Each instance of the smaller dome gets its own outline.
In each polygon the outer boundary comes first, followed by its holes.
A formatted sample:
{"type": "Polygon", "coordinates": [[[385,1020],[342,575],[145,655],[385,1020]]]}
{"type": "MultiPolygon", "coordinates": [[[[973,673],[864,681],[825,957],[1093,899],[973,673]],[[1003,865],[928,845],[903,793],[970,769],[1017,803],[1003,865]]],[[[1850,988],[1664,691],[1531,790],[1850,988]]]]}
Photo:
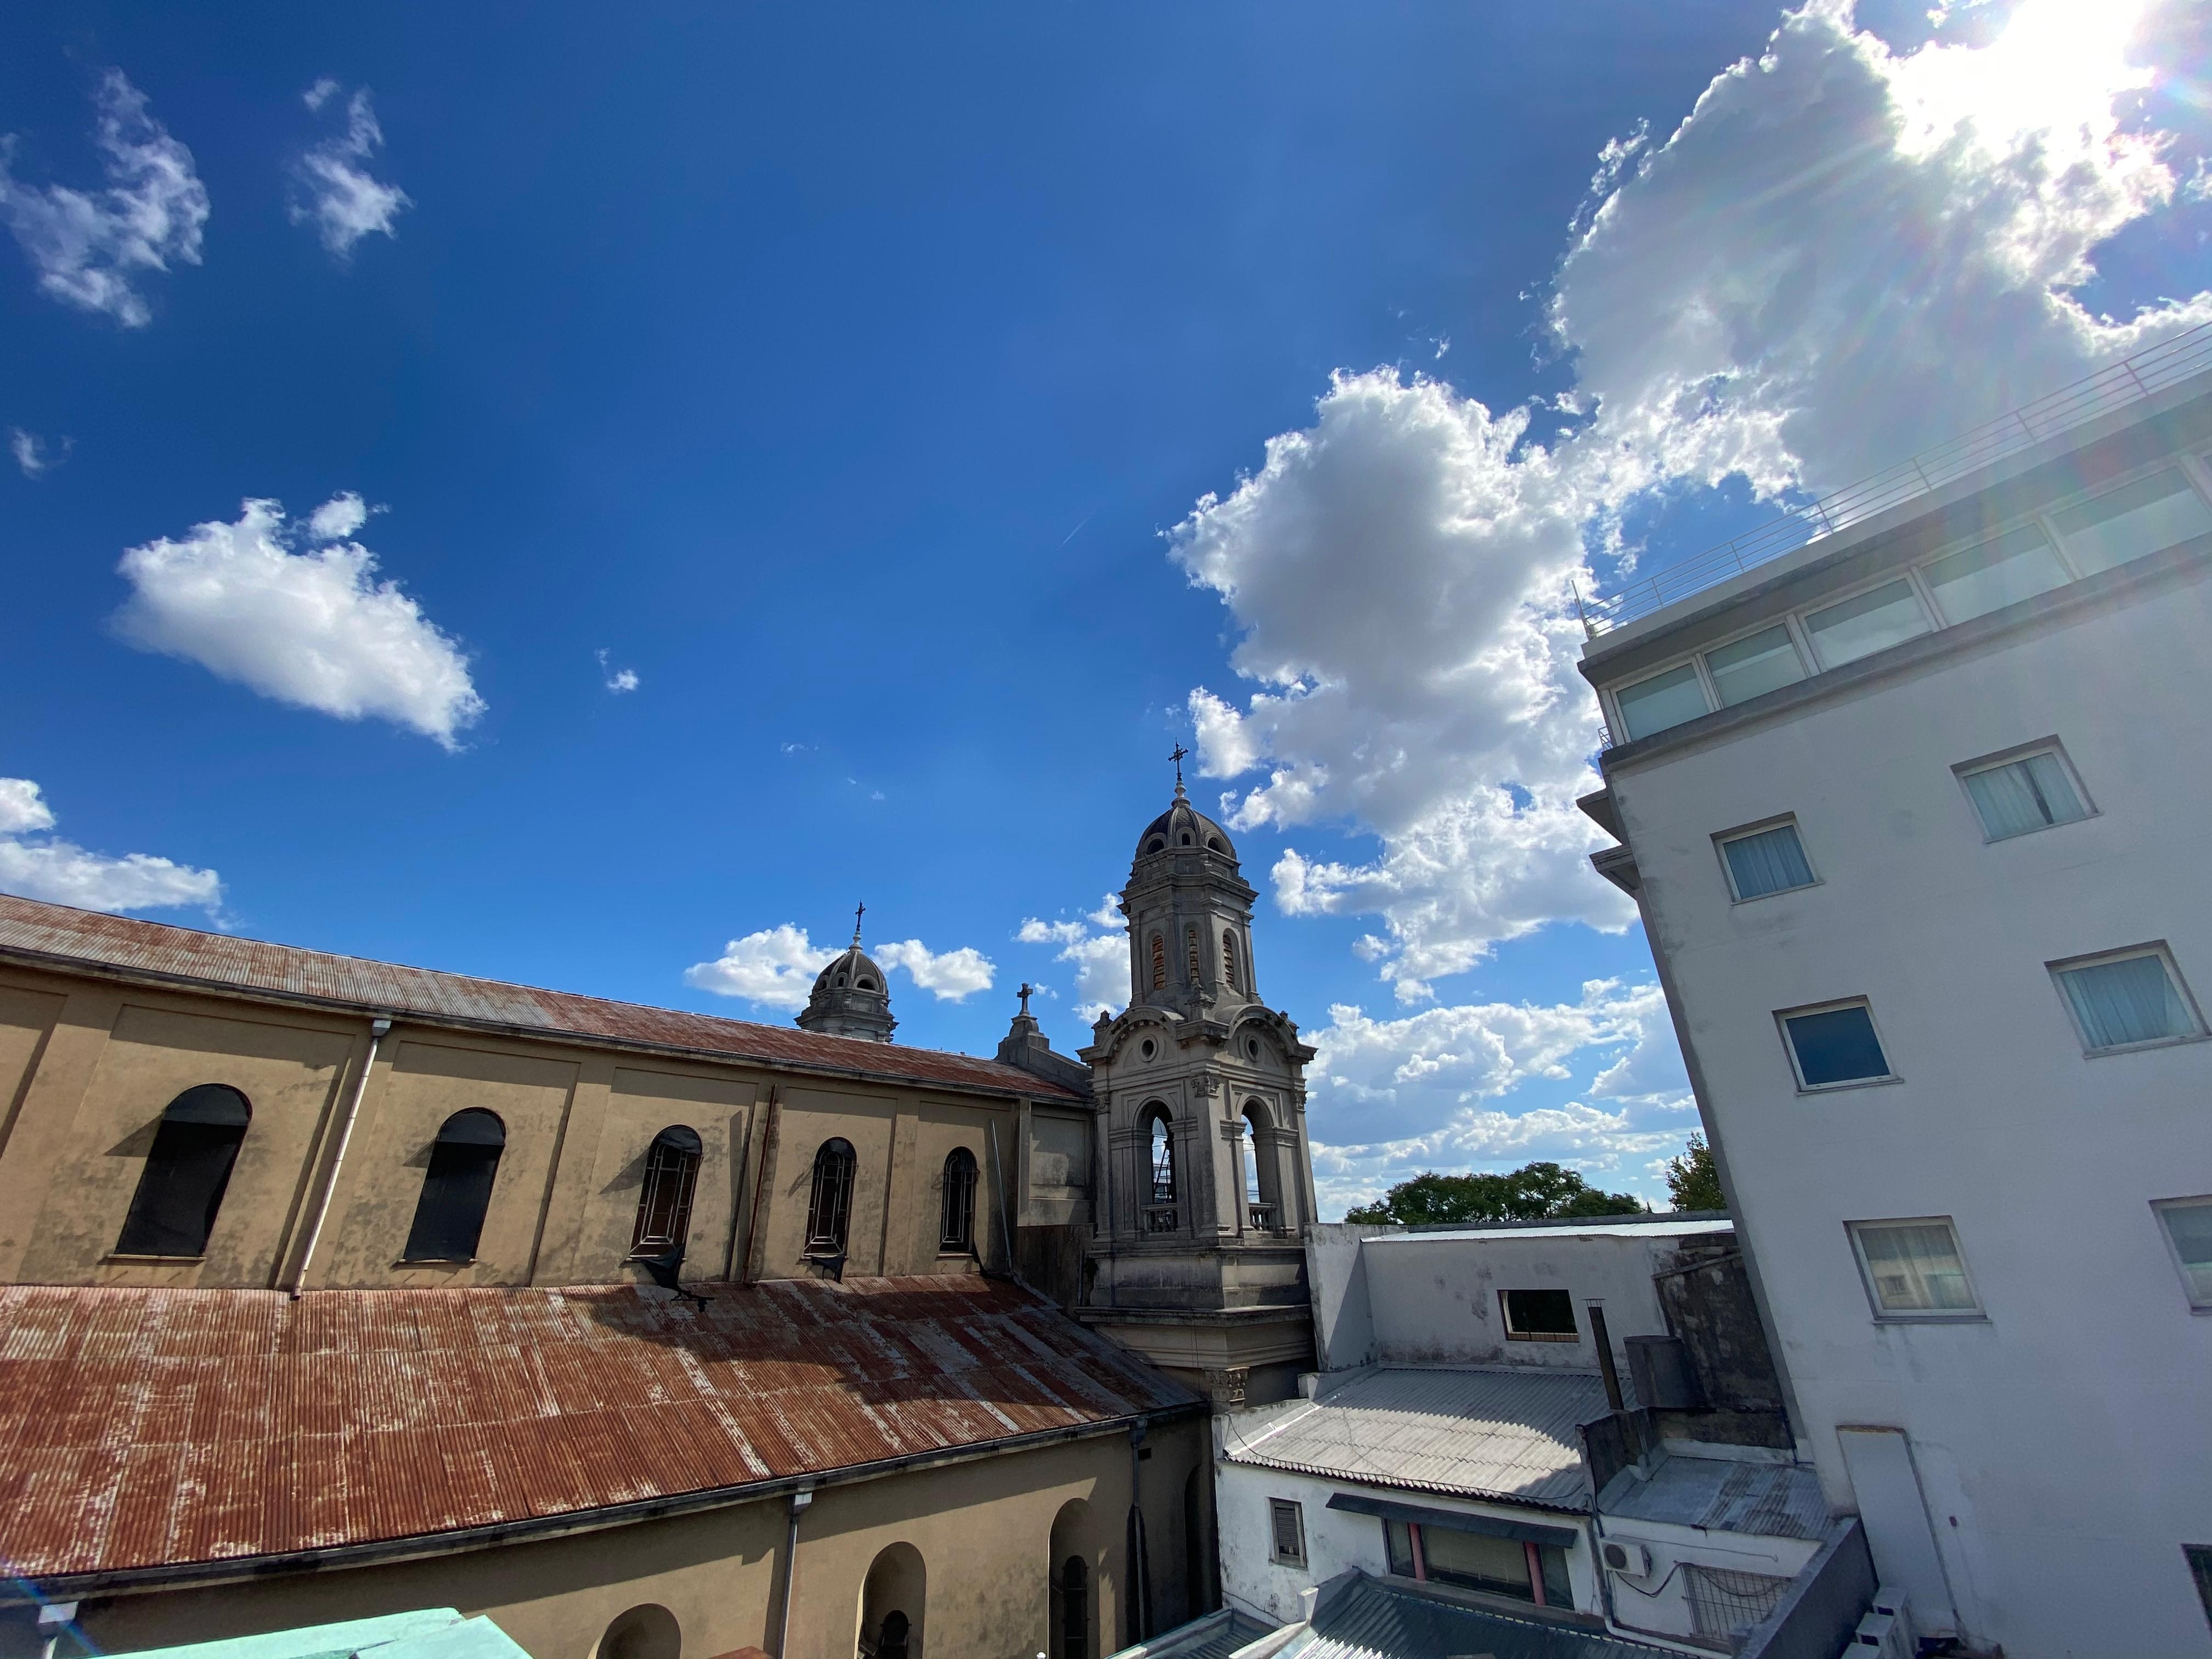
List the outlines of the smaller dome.
{"type": "Polygon", "coordinates": [[[1197,849],[1207,849],[1234,860],[1237,855],[1232,842],[1220,825],[1193,807],[1179,788],[1176,798],[1169,809],[1147,825],[1140,836],[1135,856],[1139,859],[1157,854],[1197,849]]]}
{"type": "Polygon", "coordinates": [[[832,960],[819,974],[813,988],[813,996],[818,999],[834,992],[854,991],[884,994],[885,981],[881,969],[855,945],[832,960]]]}

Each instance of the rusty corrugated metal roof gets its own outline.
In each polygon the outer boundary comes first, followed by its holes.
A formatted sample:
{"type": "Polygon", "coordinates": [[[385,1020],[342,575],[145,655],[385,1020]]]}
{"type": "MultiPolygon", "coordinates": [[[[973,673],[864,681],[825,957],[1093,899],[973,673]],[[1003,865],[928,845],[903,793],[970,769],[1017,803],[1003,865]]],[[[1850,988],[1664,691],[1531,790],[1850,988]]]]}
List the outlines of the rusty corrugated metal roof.
{"type": "Polygon", "coordinates": [[[356,1012],[647,1046],[705,1055],[1007,1094],[1078,1098],[1066,1086],[994,1060],[829,1036],[691,1012],[626,1003],[341,956],[74,908],[0,893],[0,957],[45,966],[77,965],[356,1012]]]}
{"type": "Polygon", "coordinates": [[[629,1287],[283,1292],[0,1286],[0,1562],[33,1580],[234,1560],[450,1533],[840,1469],[1202,1405],[1187,1389],[1019,1286],[971,1276],[719,1285],[703,1311],[629,1287]]]}

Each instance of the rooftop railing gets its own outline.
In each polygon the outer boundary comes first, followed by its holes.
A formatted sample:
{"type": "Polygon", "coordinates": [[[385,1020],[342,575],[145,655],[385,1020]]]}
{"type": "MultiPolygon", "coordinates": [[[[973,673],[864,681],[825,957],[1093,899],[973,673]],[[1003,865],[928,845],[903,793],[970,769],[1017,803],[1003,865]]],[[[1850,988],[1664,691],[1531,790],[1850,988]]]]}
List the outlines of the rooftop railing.
{"type": "Polygon", "coordinates": [[[2069,428],[2140,400],[2212,366],[2212,323],[2205,323],[2140,351],[1948,442],[1930,448],[1869,477],[1827,495],[1717,546],[1633,581],[1615,593],[1582,603],[1585,629],[1594,638],[1732,577],[1885,512],[2069,428]]]}

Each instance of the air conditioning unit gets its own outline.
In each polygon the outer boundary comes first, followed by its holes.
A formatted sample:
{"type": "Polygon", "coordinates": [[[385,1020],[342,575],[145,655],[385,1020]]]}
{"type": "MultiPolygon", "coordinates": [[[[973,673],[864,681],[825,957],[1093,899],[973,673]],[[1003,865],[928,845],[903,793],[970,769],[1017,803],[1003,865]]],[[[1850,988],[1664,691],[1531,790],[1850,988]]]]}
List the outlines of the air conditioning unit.
{"type": "Polygon", "coordinates": [[[1861,1619],[1846,1652],[1853,1659],[1914,1659],[1914,1645],[1907,1626],[1893,1613],[1870,1611],[1861,1619]]]}
{"type": "Polygon", "coordinates": [[[1607,1540],[1602,1545],[1601,1553],[1605,1565],[1610,1571],[1627,1577],[1646,1577],[1651,1571],[1651,1558],[1648,1547],[1640,1542],[1607,1540]]]}

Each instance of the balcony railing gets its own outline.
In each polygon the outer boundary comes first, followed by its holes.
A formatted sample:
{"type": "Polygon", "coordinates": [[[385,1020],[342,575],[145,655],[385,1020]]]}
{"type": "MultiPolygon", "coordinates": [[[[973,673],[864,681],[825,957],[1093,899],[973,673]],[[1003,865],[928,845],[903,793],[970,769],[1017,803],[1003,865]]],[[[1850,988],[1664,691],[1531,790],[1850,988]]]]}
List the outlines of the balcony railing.
{"type": "Polygon", "coordinates": [[[1142,1208],[1146,1232],[1149,1234],[1171,1234],[1180,1231],[1178,1208],[1173,1205],[1150,1205],[1142,1208]]]}
{"type": "Polygon", "coordinates": [[[2064,430],[2140,400],[2212,366],[2212,324],[2207,322],[2136,354],[1967,433],[1640,580],[1612,594],[1581,604],[1585,629],[1595,637],[1916,498],[2064,430]]]}
{"type": "Polygon", "coordinates": [[[1247,1205],[1249,1224],[1250,1230],[1269,1231],[1275,1231],[1277,1206],[1270,1203],[1251,1202],[1247,1205]]]}

